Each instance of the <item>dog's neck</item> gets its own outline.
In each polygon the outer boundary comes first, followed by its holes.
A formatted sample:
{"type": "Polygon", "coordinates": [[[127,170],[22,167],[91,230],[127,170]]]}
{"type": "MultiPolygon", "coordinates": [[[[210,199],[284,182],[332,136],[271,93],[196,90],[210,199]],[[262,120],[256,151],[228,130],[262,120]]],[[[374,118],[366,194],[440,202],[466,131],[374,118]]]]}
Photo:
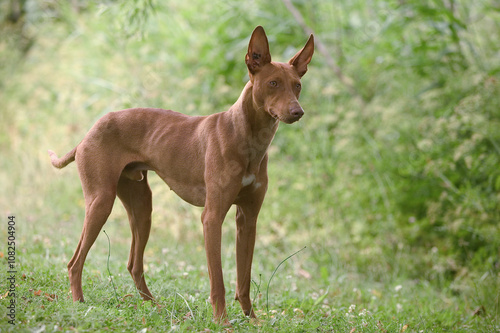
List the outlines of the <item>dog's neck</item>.
{"type": "Polygon", "coordinates": [[[279,120],[275,119],[265,110],[261,107],[259,108],[253,97],[253,92],[254,86],[252,81],[248,81],[238,99],[229,110],[232,114],[233,119],[235,124],[241,124],[244,131],[249,134],[253,139],[258,141],[257,143],[262,146],[269,146],[279,126],[279,120]]]}
{"type": "Polygon", "coordinates": [[[270,116],[263,108],[257,108],[253,99],[253,84],[250,80],[246,85],[237,101],[233,105],[227,112],[231,118],[232,126],[237,133],[237,137],[242,140],[238,144],[238,149],[240,153],[247,155],[248,160],[247,171],[250,174],[254,174],[261,166],[270,145],[278,128],[279,121],[270,116]]]}

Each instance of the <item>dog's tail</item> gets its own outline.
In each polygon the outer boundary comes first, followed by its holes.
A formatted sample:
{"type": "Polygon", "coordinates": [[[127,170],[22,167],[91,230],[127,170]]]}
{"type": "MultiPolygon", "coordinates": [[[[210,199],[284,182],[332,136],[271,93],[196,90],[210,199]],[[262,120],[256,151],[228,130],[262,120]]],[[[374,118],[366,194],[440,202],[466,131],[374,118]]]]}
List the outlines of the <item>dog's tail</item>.
{"type": "Polygon", "coordinates": [[[75,160],[76,151],[78,146],[72,150],[65,155],[64,157],[60,158],[57,157],[56,153],[50,150],[48,152],[50,156],[51,160],[53,166],[60,169],[63,168],[75,160]]]}

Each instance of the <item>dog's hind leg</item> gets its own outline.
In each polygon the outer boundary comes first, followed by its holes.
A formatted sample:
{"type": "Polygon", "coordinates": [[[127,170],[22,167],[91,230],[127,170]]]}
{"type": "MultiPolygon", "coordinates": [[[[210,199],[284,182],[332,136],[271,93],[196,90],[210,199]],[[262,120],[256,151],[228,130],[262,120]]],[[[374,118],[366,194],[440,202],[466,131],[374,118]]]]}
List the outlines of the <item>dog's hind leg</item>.
{"type": "Polygon", "coordinates": [[[109,157],[106,152],[100,153],[93,149],[93,147],[89,148],[83,144],[80,144],[76,153],[76,161],[84,195],[85,201],[85,218],[82,233],[76,250],[72,258],[68,264],[68,269],[73,301],[84,301],[82,286],[82,273],[85,260],[89,251],[107,220],[112,210],[116,195],[118,181],[123,168],[120,163],[116,163],[116,158],[109,157]]]}
{"type": "Polygon", "coordinates": [[[126,209],[128,215],[132,236],[132,240],[128,265],[128,269],[134,281],[136,286],[144,300],[151,300],[153,297],[146,284],[144,276],[143,259],[144,251],[149,237],[151,225],[152,201],[152,194],[147,179],[147,171],[141,171],[143,174],[142,181],[132,180],[122,175],[119,181],[117,194],[126,209]]]}
{"type": "Polygon", "coordinates": [[[73,299],[73,301],[84,301],[82,286],[82,273],[85,260],[89,250],[94,243],[99,233],[111,212],[116,195],[116,191],[110,183],[109,186],[104,186],[99,193],[85,193],[86,207],[84,224],[82,233],[76,250],[72,258],[68,264],[68,269],[69,277],[73,299]]]}

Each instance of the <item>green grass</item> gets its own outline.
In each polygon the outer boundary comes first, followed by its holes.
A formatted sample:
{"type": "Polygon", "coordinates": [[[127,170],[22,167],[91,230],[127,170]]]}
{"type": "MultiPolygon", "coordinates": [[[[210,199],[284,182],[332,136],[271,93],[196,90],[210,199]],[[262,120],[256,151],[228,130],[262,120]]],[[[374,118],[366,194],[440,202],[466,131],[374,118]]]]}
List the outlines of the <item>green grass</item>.
{"type": "MultiPolygon", "coordinates": [[[[67,246],[66,255],[50,243],[49,239],[36,237],[30,252],[20,255],[18,271],[26,275],[19,276],[17,326],[2,325],[2,330],[17,332],[21,328],[39,328],[43,326],[50,332],[56,326],[64,330],[93,331],[111,328],[115,330],[138,331],[145,328],[151,331],[167,331],[173,329],[201,331],[205,329],[224,330],[211,321],[211,305],[207,302],[208,282],[203,250],[198,246],[179,245],[161,230],[155,229],[147,251],[147,279],[153,293],[157,298],[157,304],[143,302],[135,290],[131,278],[126,270],[127,243],[115,239],[127,232],[120,230],[111,231],[116,223],[125,228],[125,221],[110,220],[108,232],[111,237],[111,259],[109,263],[119,300],[117,301],[107,271],[107,240],[104,234],[100,235],[88,259],[83,280],[86,303],[73,303],[70,297],[65,265],[72,248],[67,246]]],[[[440,332],[451,331],[488,330],[495,326],[495,314],[474,315],[474,311],[483,304],[485,296],[475,291],[462,291],[458,297],[449,289],[440,290],[427,282],[396,277],[383,272],[359,273],[352,267],[328,265],[326,269],[318,269],[311,265],[317,246],[303,251],[280,267],[270,287],[270,312],[266,311],[265,287],[273,272],[261,267],[277,265],[277,260],[267,254],[268,250],[258,246],[253,274],[254,280],[255,306],[260,320],[257,324],[244,318],[237,303],[229,301],[228,310],[234,329],[245,331],[344,331],[354,329],[367,332],[385,329],[390,332],[405,330],[409,332],[430,331],[440,332]]],[[[227,231],[225,235],[224,262],[228,301],[234,293],[234,259],[227,231]]],[[[476,287],[479,291],[491,288],[492,277],[483,277],[476,287]]]]}
{"type": "MultiPolygon", "coordinates": [[[[269,313],[266,309],[265,288],[272,272],[260,267],[277,264],[260,245],[257,249],[253,275],[256,313],[259,317],[257,324],[244,317],[237,303],[230,300],[234,292],[234,267],[231,246],[225,245],[224,260],[229,316],[234,329],[244,331],[349,331],[353,330],[367,332],[377,331],[400,332],[490,331],[496,326],[494,313],[481,313],[475,316],[474,312],[486,299],[477,291],[491,288],[492,277],[483,277],[476,287],[476,291],[462,291],[458,297],[449,289],[440,290],[425,281],[411,280],[378,272],[374,275],[357,273],[352,267],[329,265],[326,270],[314,270],[310,263],[314,248],[305,250],[285,263],[277,272],[270,289],[269,313]]],[[[147,251],[147,280],[158,302],[143,302],[136,291],[126,269],[126,245],[112,240],[118,237],[108,230],[112,243],[110,266],[119,300],[117,300],[106,269],[107,259],[105,234],[100,236],[88,259],[83,280],[86,302],[74,304],[71,299],[65,267],[68,255],[54,253],[46,238],[33,241],[35,249],[20,256],[18,271],[25,275],[19,277],[16,327],[2,324],[2,331],[18,332],[23,329],[39,329],[44,326],[46,331],[73,330],[80,332],[111,329],[121,331],[163,331],[178,330],[183,331],[226,330],[211,321],[211,305],[207,302],[208,281],[203,252],[199,247],[172,243],[167,235],[155,232],[147,251]],[[167,249],[160,249],[164,244],[170,244],[167,249]],[[35,251],[37,246],[47,249],[35,251]]],[[[110,225],[118,223],[124,226],[126,222],[110,221],[110,225]]]]}
{"type": "Polygon", "coordinates": [[[105,228],[110,240],[101,232],[87,259],[82,282],[86,303],[72,303],[66,267],[80,236],[85,208],[75,165],[57,171],[50,165],[47,148],[62,154],[73,148],[97,119],[109,111],[138,106],[166,107],[189,114],[209,114],[227,109],[237,98],[247,78],[244,60],[249,34],[258,23],[268,32],[273,60],[286,61],[308,38],[281,2],[183,2],[155,3],[154,13],[139,0],[122,5],[92,1],[78,9],[62,2],[47,1],[30,6],[24,27],[2,24],[0,32],[0,185],[1,235],[0,332],[190,331],[333,332],[500,332],[499,196],[500,124],[500,65],[496,45],[500,35],[497,6],[492,2],[453,1],[454,11],[439,2],[293,1],[306,21],[353,86],[349,88],[339,81],[318,48],[303,80],[301,103],[307,113],[300,123],[280,127],[270,151],[269,190],[260,215],[253,268],[252,294],[259,322],[244,318],[235,297],[234,210],[230,211],[224,225],[222,256],[231,329],[213,323],[199,209],[178,199],[157,176],[150,176],[154,205],[152,234],[146,250],[146,280],[158,302],[142,302],[126,268],[131,237],[126,214],[118,201],[105,228]],[[7,323],[7,216],[16,215],[17,314],[15,327],[7,323]],[[305,246],[305,250],[278,264],[305,246]],[[117,291],[109,279],[108,265],[117,291]],[[268,310],[266,293],[270,279],[268,310]]]}

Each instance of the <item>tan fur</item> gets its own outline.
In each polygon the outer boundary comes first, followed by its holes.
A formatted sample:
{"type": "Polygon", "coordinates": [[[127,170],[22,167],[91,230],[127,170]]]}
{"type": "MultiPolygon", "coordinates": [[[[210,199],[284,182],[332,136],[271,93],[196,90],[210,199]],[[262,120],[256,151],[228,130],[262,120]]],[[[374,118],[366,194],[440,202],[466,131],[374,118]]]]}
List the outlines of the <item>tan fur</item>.
{"type": "Polygon", "coordinates": [[[72,162],[76,161],[85,199],[85,217],[83,229],[77,248],[68,266],[73,301],[83,301],[82,282],[82,270],[88,252],[110,213],[116,196],[120,198],[127,211],[132,232],[132,242],[128,267],[137,288],[145,300],[153,299],[144,279],[143,254],[150,233],[152,205],[151,192],[147,180],[147,170],[153,170],[184,200],[194,205],[204,207],[202,219],[213,309],[216,320],[226,322],[225,293],[221,261],[221,228],[225,215],[232,204],[237,205],[237,237],[236,241],[237,275],[236,297],[246,315],[255,317],[250,298],[251,269],[256,233],[256,222],[267,188],[267,150],[278,128],[279,121],[289,124],[299,120],[304,113],[298,101],[300,90],[300,79],[305,73],[314,51],[314,43],[312,34],[305,46],[287,63],[272,63],[266,34],[260,25],[253,32],[246,57],[250,78],[236,103],[227,111],[203,117],[188,116],[168,110],[145,108],[138,108],[109,113],[97,121],[77,147],[60,159],[50,150],[51,163],[59,169],[72,162]]]}

